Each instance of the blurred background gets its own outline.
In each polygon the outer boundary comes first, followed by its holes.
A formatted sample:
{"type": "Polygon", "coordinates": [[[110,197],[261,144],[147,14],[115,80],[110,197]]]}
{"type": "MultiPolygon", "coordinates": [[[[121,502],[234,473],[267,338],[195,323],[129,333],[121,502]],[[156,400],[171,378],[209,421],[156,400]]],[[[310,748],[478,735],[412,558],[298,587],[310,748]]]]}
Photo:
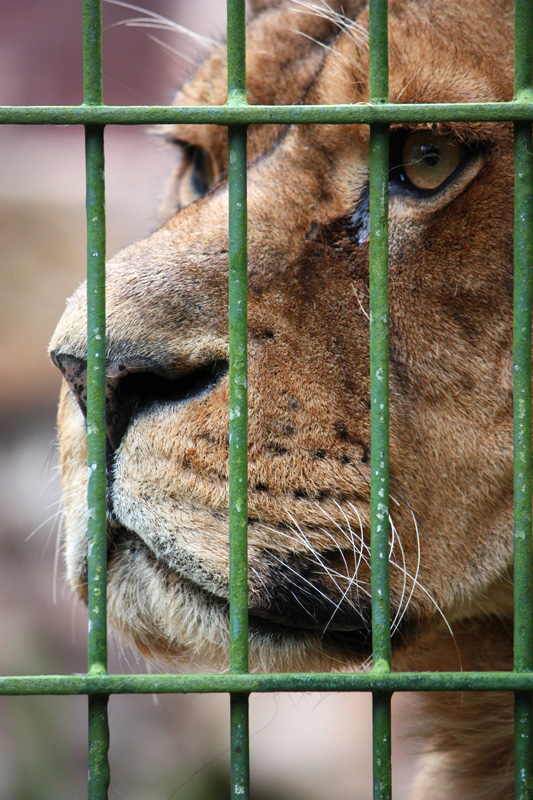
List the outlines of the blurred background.
{"type": "MultiPolygon", "coordinates": [[[[67,297],[84,277],[85,242],[83,130],[76,127],[0,126],[0,302],[1,306],[0,383],[0,674],[85,673],[87,614],[66,588],[61,552],[59,491],[55,437],[55,409],[60,380],[46,355],[47,344],[67,297]]],[[[370,697],[354,695],[282,695],[251,698],[252,774],[255,800],[369,800],[371,794],[370,697]]],[[[222,800],[229,796],[229,702],[225,696],[163,696],[112,697],[110,703],[112,784],[109,797],[132,799],[222,800]]],[[[167,104],[201,54],[192,37],[171,32],[126,25],[127,20],[157,13],[204,35],[224,35],[225,0],[143,0],[144,13],[120,3],[104,3],[104,100],[111,104],[167,104]]],[[[87,702],[85,697],[43,698],[0,698],[0,800],[70,800],[87,796],[87,702]]],[[[37,4],[32,0],[0,0],[0,105],[73,104],[82,103],[82,41],[81,4],[63,0],[37,4]]],[[[163,182],[172,165],[173,153],[155,140],[148,129],[140,126],[106,129],[106,158],[108,254],[152,231],[163,182]]],[[[405,799],[412,765],[409,741],[395,739],[395,799],[405,799]]],[[[110,671],[146,671],[150,667],[114,640],[110,644],[110,671]]],[[[394,700],[394,721],[406,715],[401,697],[394,700]]]]}

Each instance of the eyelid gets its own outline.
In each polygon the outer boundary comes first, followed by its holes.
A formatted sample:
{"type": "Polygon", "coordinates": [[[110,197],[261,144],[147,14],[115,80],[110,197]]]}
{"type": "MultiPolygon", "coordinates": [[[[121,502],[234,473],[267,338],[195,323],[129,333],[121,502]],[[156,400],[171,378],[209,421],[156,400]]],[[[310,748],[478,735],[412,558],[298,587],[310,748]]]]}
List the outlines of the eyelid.
{"type": "Polygon", "coordinates": [[[403,123],[390,125],[390,140],[391,144],[399,138],[406,138],[410,135],[421,132],[428,132],[437,137],[449,137],[468,150],[478,151],[489,148],[493,143],[492,132],[486,125],[479,123],[457,123],[418,124],[408,125],[403,123]]]}

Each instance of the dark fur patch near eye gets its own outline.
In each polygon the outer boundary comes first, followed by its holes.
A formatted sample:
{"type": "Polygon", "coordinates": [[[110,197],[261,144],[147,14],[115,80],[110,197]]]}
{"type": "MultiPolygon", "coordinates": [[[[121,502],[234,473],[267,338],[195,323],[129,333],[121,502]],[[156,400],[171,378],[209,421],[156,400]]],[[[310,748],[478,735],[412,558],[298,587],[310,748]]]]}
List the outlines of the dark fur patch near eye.
{"type": "Polygon", "coordinates": [[[327,454],[325,450],[318,450],[314,453],[314,457],[317,459],[321,459],[321,460],[325,459],[327,454]]]}
{"type": "Polygon", "coordinates": [[[310,498],[308,493],[305,489],[299,488],[293,492],[293,497],[296,499],[306,499],[310,498]]]}
{"type": "Polygon", "coordinates": [[[348,456],[344,455],[340,458],[341,465],[347,465],[352,463],[350,458],[348,456]]]}
{"type": "Polygon", "coordinates": [[[216,445],[218,443],[217,442],[215,438],[212,434],[208,433],[200,433],[196,436],[198,440],[204,441],[212,445],[216,445]]]}
{"type": "Polygon", "coordinates": [[[259,492],[269,492],[269,490],[267,486],[263,483],[259,482],[255,484],[255,490],[259,492]]]}
{"type": "Polygon", "coordinates": [[[305,240],[308,241],[314,234],[318,226],[318,224],[316,221],[312,221],[309,230],[305,235],[305,240]]]}
{"type": "Polygon", "coordinates": [[[255,339],[261,341],[265,341],[272,340],[275,334],[272,330],[268,329],[259,329],[249,328],[249,334],[255,339]]]}
{"type": "Polygon", "coordinates": [[[284,447],[278,444],[270,444],[266,446],[266,449],[276,454],[277,455],[283,455],[287,454],[288,450],[284,447]]]}
{"type": "Polygon", "coordinates": [[[349,440],[348,439],[348,433],[343,423],[339,422],[337,422],[334,426],[335,431],[339,437],[340,438],[345,441],[349,440]]]}

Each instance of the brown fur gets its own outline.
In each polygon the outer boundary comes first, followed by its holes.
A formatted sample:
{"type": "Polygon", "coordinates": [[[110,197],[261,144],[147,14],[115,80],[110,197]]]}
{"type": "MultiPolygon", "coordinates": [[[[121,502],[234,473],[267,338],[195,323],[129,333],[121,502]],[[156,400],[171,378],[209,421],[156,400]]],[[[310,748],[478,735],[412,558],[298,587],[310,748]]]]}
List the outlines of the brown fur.
{"type": "MultiPolygon", "coordinates": [[[[369,464],[368,241],[361,219],[368,176],[368,128],[362,125],[252,126],[249,132],[249,530],[251,646],[253,669],[357,669],[369,657],[369,464]]],[[[390,192],[390,256],[391,515],[394,533],[390,564],[395,667],[403,669],[505,669],[511,666],[512,574],[512,131],[504,124],[424,126],[474,148],[463,168],[433,196],[390,192]]],[[[180,403],[141,403],[116,443],[109,483],[109,606],[114,626],[150,655],[166,657],[176,664],[226,664],[228,579],[228,380],[224,375],[207,391],[180,403]]],[[[186,152],[170,184],[161,227],[153,235],[119,253],[109,262],[107,292],[110,418],[121,414],[114,373],[121,367],[166,375],[177,383],[200,366],[224,362],[228,358],[226,129],[214,126],[179,125],[166,132],[172,139],[202,148],[212,157],[216,182],[203,197],[177,210],[192,190],[186,152]]],[[[389,25],[391,99],[401,103],[506,100],[512,97],[512,6],[505,0],[477,0],[473,3],[391,0],[389,25]]],[[[247,34],[249,103],[355,103],[368,101],[367,7],[362,0],[318,6],[286,0],[258,3],[247,34]]],[[[511,700],[503,695],[426,696],[424,726],[427,751],[413,797],[419,800],[512,797],[511,700]]],[[[85,424],[73,392],[64,387],[59,414],[69,577],[76,592],[86,593],[85,424]]],[[[71,358],[85,359],[85,300],[82,288],[72,297],[52,342],[53,354],[74,387],[71,358]]],[[[217,104],[225,102],[225,51],[220,46],[176,97],[176,104],[217,104]]]]}

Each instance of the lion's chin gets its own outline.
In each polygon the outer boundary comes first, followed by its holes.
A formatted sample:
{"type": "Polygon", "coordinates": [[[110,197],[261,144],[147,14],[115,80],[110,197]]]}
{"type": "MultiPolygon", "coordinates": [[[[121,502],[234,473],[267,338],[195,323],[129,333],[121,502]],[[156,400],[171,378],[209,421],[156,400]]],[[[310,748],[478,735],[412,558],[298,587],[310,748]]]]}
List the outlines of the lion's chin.
{"type": "MultiPolygon", "coordinates": [[[[133,533],[123,530],[121,536],[115,540],[108,556],[108,618],[115,631],[146,658],[164,668],[182,672],[191,669],[223,671],[229,669],[229,607],[227,603],[181,577],[158,559],[144,542],[133,533]]],[[[358,637],[351,632],[323,632],[296,628],[252,614],[249,619],[250,670],[256,672],[326,671],[358,668],[370,655],[370,633],[358,637]]],[[[87,572],[70,577],[75,591],[87,602],[87,572]]]]}

